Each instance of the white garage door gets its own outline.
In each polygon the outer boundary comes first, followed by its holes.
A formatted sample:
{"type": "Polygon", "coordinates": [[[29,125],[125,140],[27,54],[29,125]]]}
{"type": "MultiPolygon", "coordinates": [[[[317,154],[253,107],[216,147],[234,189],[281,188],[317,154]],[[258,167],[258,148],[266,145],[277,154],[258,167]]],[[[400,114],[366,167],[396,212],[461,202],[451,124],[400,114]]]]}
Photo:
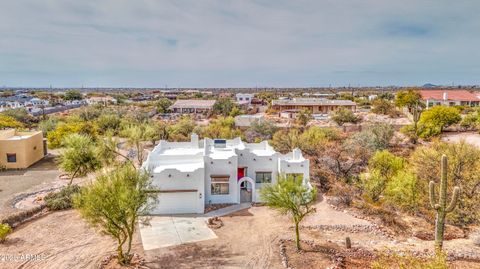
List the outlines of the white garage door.
{"type": "Polygon", "coordinates": [[[197,192],[173,192],[171,193],[165,192],[158,194],[158,201],[155,207],[151,212],[153,214],[176,214],[193,213],[197,213],[199,202],[200,202],[198,196],[197,192]]]}

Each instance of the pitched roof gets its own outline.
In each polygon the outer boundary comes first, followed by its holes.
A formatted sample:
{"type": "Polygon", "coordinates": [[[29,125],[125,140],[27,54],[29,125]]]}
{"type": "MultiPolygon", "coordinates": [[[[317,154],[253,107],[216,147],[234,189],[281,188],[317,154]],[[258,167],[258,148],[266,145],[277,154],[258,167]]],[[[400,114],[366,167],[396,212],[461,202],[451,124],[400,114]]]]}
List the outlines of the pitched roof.
{"type": "Polygon", "coordinates": [[[179,108],[192,108],[205,109],[209,109],[213,107],[216,101],[217,100],[197,100],[191,99],[193,100],[177,100],[170,108],[170,109],[179,108]]]}
{"type": "Polygon", "coordinates": [[[425,100],[443,100],[444,98],[444,93],[446,93],[447,100],[458,101],[480,101],[480,99],[474,94],[466,90],[421,90],[420,93],[422,95],[422,99],[425,100]]]}

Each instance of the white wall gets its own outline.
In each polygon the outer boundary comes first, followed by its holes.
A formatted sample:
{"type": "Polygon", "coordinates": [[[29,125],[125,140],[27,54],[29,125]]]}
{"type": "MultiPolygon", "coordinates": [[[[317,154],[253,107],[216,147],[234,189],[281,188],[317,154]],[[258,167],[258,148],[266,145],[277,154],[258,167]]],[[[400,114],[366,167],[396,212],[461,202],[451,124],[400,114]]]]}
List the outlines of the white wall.
{"type": "Polygon", "coordinates": [[[213,159],[209,157],[205,157],[205,194],[206,192],[205,202],[206,204],[213,203],[211,204],[220,203],[237,203],[238,195],[237,177],[237,173],[238,165],[237,167],[238,160],[238,156],[233,156],[229,158],[220,160],[218,159],[213,159]],[[229,195],[211,195],[211,175],[229,175],[229,195]]]}
{"type": "MultiPolygon", "coordinates": [[[[205,203],[204,201],[205,195],[204,191],[205,187],[205,181],[204,176],[205,170],[204,168],[200,168],[192,172],[182,172],[176,169],[168,169],[164,170],[160,173],[152,173],[152,188],[162,191],[163,190],[197,190],[198,203],[197,206],[197,213],[204,213],[204,207],[205,203]]],[[[162,195],[161,191],[158,195],[162,195]]]]}

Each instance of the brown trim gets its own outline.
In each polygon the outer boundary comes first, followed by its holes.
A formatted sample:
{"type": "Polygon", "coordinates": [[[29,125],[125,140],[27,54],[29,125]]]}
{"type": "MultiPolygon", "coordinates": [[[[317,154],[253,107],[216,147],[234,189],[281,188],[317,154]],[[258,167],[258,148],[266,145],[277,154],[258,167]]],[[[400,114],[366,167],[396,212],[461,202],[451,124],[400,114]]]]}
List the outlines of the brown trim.
{"type": "Polygon", "coordinates": [[[210,178],[230,178],[230,175],[210,175],[210,178]]]}
{"type": "Polygon", "coordinates": [[[153,189],[149,189],[145,191],[148,193],[172,193],[189,192],[197,192],[197,190],[193,189],[176,190],[165,190],[153,189]]]}

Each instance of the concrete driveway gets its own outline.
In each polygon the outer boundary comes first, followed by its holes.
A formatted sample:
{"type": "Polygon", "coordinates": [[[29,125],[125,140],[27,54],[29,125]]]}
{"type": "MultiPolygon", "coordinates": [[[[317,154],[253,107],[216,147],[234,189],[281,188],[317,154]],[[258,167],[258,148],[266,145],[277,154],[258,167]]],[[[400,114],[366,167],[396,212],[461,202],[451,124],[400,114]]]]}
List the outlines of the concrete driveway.
{"type": "Polygon", "coordinates": [[[186,243],[195,242],[217,238],[216,234],[207,226],[206,222],[207,218],[205,217],[170,216],[152,216],[150,218],[149,225],[140,224],[140,232],[144,250],[149,250],[178,245],[186,243]]]}

